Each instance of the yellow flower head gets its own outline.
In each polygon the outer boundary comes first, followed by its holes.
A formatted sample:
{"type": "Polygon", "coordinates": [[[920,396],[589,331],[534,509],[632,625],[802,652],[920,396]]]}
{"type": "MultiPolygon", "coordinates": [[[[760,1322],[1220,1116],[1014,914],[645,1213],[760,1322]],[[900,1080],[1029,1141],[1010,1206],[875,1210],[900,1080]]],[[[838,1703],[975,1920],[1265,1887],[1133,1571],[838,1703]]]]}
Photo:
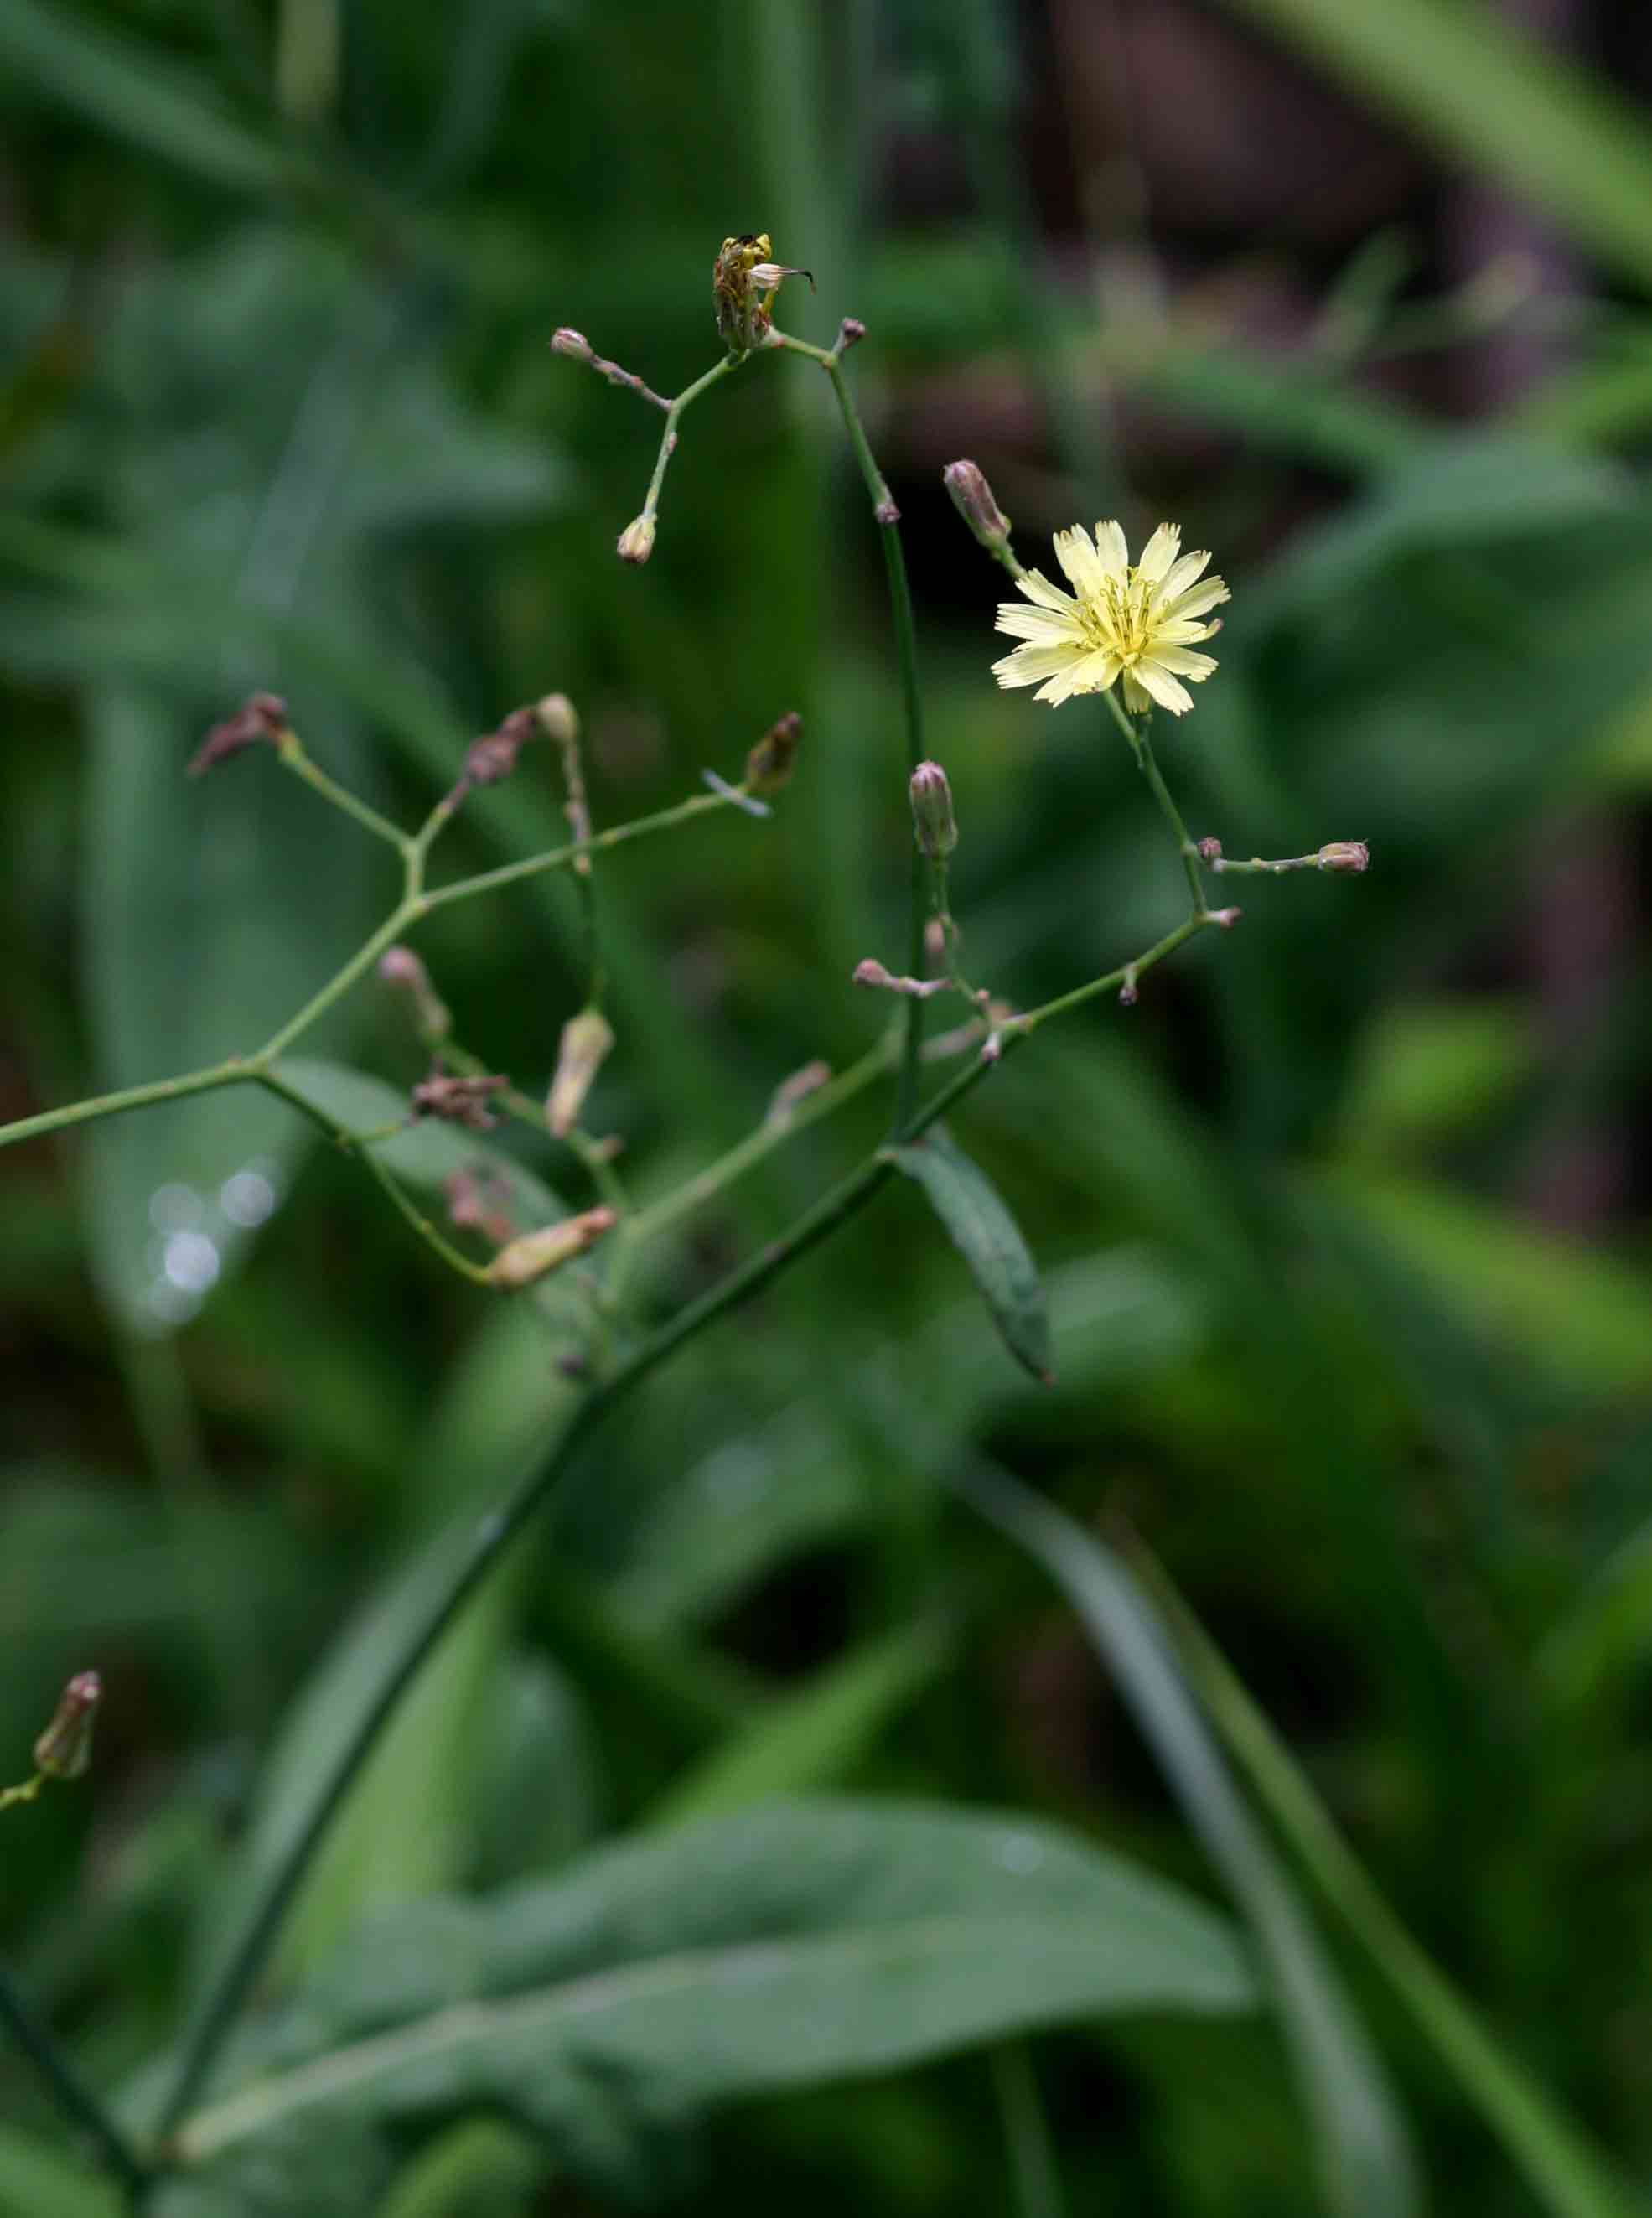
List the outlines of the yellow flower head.
{"type": "Polygon", "coordinates": [[[1024,642],[993,666],[1001,687],[1038,685],[1037,698],[1056,705],[1074,695],[1104,691],[1121,678],[1124,705],[1135,714],[1158,704],[1179,716],[1193,705],[1181,678],[1202,681],[1217,667],[1214,657],[1190,651],[1193,643],[1210,638],[1220,626],[1201,620],[1231,596],[1220,576],[1200,579],[1211,557],[1206,550],[1180,555],[1179,527],[1162,523],[1149,539],[1138,565],[1130,567],[1123,530],[1116,520],[1098,523],[1094,542],[1081,525],[1054,535],[1055,557],[1075,592],[1066,593],[1034,569],[1015,581],[1030,604],[1000,604],[996,628],[1024,642]]]}

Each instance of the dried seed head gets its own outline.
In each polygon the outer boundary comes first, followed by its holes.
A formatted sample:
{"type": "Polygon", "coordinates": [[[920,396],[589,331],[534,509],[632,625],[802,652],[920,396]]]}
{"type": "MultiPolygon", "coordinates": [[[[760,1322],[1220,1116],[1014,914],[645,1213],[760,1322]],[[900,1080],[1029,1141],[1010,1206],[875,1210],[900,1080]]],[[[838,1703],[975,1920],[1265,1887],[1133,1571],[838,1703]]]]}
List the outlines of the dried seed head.
{"type": "Polygon", "coordinates": [[[1012,526],[1001,511],[983,474],[973,461],[963,458],[946,465],[942,476],[953,504],[979,543],[996,554],[1008,546],[1012,526]]]}
{"type": "Polygon", "coordinates": [[[1358,874],[1366,871],[1370,863],[1369,847],[1365,842],[1339,841],[1325,844],[1318,852],[1318,868],[1338,873],[1358,874]]]}
{"type": "Polygon", "coordinates": [[[283,697],[270,692],[257,692],[250,697],[237,714],[212,727],[188,767],[188,775],[198,778],[226,759],[254,745],[279,742],[287,734],[288,703],[283,697]]]}
{"type": "Polygon", "coordinates": [[[653,548],[656,534],[656,522],[653,515],[644,512],[633,520],[620,536],[616,550],[621,560],[634,566],[640,566],[649,560],[653,548]]]}
{"type": "Polygon", "coordinates": [[[743,353],[766,342],[771,327],[773,299],[782,282],[789,276],[806,276],[813,288],[814,280],[808,271],[780,264],[772,260],[772,243],[767,232],[726,238],[714,263],[714,309],[719,334],[729,349],[743,353]]]}
{"type": "Polygon", "coordinates": [[[561,1031],[557,1062],[546,1102],[546,1118],[549,1130],[557,1138],[566,1138],[578,1124],[589,1089],[615,1044],[615,1033],[599,1010],[588,1007],[569,1020],[561,1031]]]}
{"type": "Polygon", "coordinates": [[[920,763],[910,776],[909,789],[916,840],[919,849],[930,861],[943,861],[956,849],[958,836],[950,784],[944,768],[931,760],[920,763]]]}
{"type": "Polygon", "coordinates": [[[94,1724],[102,1690],[98,1673],[88,1670],[71,1678],[64,1689],[50,1724],[34,1744],[34,1761],[39,1773],[58,1780],[70,1780],[82,1776],[90,1767],[94,1724]]]}
{"type": "Polygon", "coordinates": [[[487,1267],[487,1277],[493,1285],[513,1290],[530,1284],[586,1251],[617,1219],[612,1208],[597,1207],[547,1227],[518,1236],[500,1250],[487,1267]]]}
{"type": "Polygon", "coordinates": [[[746,784],[753,796],[768,796],[782,789],[791,778],[801,739],[801,720],[798,713],[793,710],[781,716],[749,752],[746,766],[746,784]]]}
{"type": "Polygon", "coordinates": [[[498,1121],[489,1108],[490,1098],[508,1086],[509,1079],[502,1075],[453,1076],[443,1073],[437,1068],[424,1081],[414,1087],[410,1098],[412,1115],[417,1118],[430,1117],[479,1131],[492,1129],[498,1121]]]}
{"type": "Polygon", "coordinates": [[[502,781],[514,771],[523,746],[535,735],[540,728],[535,709],[523,707],[511,711],[494,731],[475,740],[467,752],[463,783],[467,787],[487,785],[502,781]]]}
{"type": "Polygon", "coordinates": [[[836,351],[841,355],[866,337],[866,325],[858,318],[846,317],[842,319],[836,344],[836,351]]]}

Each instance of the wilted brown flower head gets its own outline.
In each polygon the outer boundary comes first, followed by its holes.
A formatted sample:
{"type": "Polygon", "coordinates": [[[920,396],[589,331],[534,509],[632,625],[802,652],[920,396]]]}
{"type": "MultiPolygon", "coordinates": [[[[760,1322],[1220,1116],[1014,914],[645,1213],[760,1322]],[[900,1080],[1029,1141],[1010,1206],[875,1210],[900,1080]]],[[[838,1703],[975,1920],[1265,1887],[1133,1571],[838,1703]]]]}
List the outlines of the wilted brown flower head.
{"type": "Polygon", "coordinates": [[[230,756],[257,744],[278,742],[287,730],[288,703],[283,697],[263,691],[251,695],[238,711],[213,727],[187,768],[189,777],[201,776],[230,756]]]}

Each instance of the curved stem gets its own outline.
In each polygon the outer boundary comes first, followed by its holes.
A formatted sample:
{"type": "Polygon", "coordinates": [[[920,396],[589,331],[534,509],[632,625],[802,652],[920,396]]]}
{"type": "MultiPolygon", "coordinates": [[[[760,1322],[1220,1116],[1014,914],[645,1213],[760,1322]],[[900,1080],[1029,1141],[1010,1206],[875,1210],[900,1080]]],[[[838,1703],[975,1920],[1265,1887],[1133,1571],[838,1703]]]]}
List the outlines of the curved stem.
{"type": "Polygon", "coordinates": [[[669,829],[705,814],[737,804],[746,797],[746,787],[743,784],[692,796],[664,809],[534,856],[425,891],[412,908],[412,916],[419,919],[436,908],[487,893],[654,832],[669,829]]]}
{"type": "MultiPolygon", "coordinates": [[[[870,448],[838,353],[817,348],[776,331],[770,343],[815,361],[830,378],[882,542],[902,697],[909,775],[925,759],[921,697],[919,685],[913,612],[899,529],[900,515],[870,448]]],[[[922,1051],[924,1004],[919,997],[906,1001],[904,1044],[898,1085],[895,1128],[903,1131],[915,1109],[922,1051]]],[[[916,978],[924,974],[928,875],[923,857],[913,842],[910,877],[907,971],[916,978]]]]}
{"type": "Polygon", "coordinates": [[[0,2017],[40,2073],[65,2118],[89,2134],[96,2146],[104,2164],[130,2193],[138,2193],[146,2182],[148,2172],[130,2141],[47,2028],[35,2017],[0,1967],[0,2017]]]}
{"type": "Polygon", "coordinates": [[[1197,914],[1205,909],[1205,895],[1198,852],[1157,765],[1146,727],[1132,719],[1117,697],[1116,690],[1110,687],[1104,696],[1107,706],[1131,746],[1133,753],[1175,839],[1188,885],[1192,909],[1197,914]]]}
{"type": "Polygon", "coordinates": [[[0,1148],[86,1122],[221,1087],[255,1081],[259,1075],[256,1063],[233,1056],[219,1065],[168,1079],[142,1084],[48,1111],[0,1126],[0,1148]]]}
{"type": "Polygon", "coordinates": [[[332,778],[312,760],[295,734],[288,734],[279,744],[277,752],[280,761],[336,808],[405,857],[411,846],[408,835],[332,778]]]}

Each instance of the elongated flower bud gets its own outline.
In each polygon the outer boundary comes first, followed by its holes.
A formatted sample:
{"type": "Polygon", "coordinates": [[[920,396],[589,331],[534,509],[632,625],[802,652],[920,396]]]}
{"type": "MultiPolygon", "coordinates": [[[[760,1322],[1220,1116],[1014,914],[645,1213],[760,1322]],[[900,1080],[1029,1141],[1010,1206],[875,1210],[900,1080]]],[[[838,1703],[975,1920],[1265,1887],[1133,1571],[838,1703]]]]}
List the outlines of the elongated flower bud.
{"type": "Polygon", "coordinates": [[[648,561],[653,552],[656,534],[656,524],[653,516],[645,513],[640,515],[628,525],[617,541],[617,552],[622,561],[634,566],[641,566],[648,561]]]}
{"type": "Polygon", "coordinates": [[[1368,869],[1370,861],[1369,846],[1364,842],[1337,841],[1326,844],[1318,851],[1318,867],[1322,870],[1341,873],[1363,873],[1368,869]]]}
{"type": "Polygon", "coordinates": [[[942,766],[932,761],[924,761],[912,773],[909,788],[917,845],[930,861],[943,861],[956,849],[958,836],[949,780],[942,766]]]}
{"type": "Polygon", "coordinates": [[[983,474],[974,462],[964,458],[946,465],[942,476],[953,504],[979,543],[996,554],[1008,546],[1012,526],[1003,514],[983,474]]]}
{"type": "Polygon", "coordinates": [[[560,1222],[517,1236],[498,1252],[486,1267],[486,1276],[492,1284],[508,1290],[519,1289],[558,1269],[585,1251],[617,1221],[615,1211],[606,1206],[591,1209],[560,1222]]]}
{"type": "Polygon", "coordinates": [[[782,789],[791,777],[801,738],[801,719],[798,713],[791,710],[781,717],[749,752],[746,766],[746,784],[753,796],[768,796],[782,789]]]}
{"type": "Polygon", "coordinates": [[[578,1124],[590,1087],[615,1044],[615,1033],[599,1010],[588,1007],[566,1023],[560,1034],[557,1063],[546,1102],[546,1118],[550,1131],[558,1138],[566,1138],[578,1124]]]}
{"type": "Polygon", "coordinates": [[[51,1722],[34,1744],[34,1758],[38,1772],[53,1779],[70,1780],[82,1776],[90,1766],[95,1717],[102,1695],[101,1679],[96,1671],[78,1673],[65,1688],[51,1722]]]}
{"type": "Polygon", "coordinates": [[[381,983],[408,998],[418,1034],[427,1045],[434,1045],[447,1037],[452,1024],[451,1013],[434,989],[425,965],[414,951],[402,945],[390,947],[380,959],[376,973],[381,983]]]}

